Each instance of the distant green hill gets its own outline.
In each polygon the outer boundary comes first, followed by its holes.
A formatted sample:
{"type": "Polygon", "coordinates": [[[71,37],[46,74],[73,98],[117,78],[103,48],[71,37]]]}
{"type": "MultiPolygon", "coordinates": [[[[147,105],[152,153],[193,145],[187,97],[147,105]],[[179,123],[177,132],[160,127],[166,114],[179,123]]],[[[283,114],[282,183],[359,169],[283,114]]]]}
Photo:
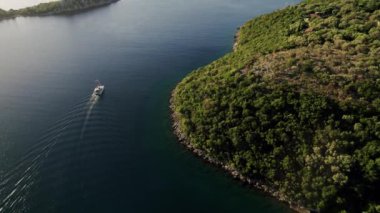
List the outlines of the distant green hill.
{"type": "Polygon", "coordinates": [[[19,16],[41,16],[61,14],[68,13],[76,12],[93,8],[107,5],[115,2],[119,0],[60,0],[62,1],[57,1],[46,3],[42,3],[38,5],[22,9],[16,10],[11,10],[7,11],[0,9],[0,20],[4,19],[13,18],[19,16]]]}
{"type": "Polygon", "coordinates": [[[237,176],[241,175],[262,183],[274,190],[272,194],[292,204],[326,212],[380,212],[380,13],[380,0],[308,0],[299,4],[253,19],[239,29],[235,51],[193,72],[180,82],[173,92],[172,103],[173,114],[177,133],[184,142],[196,152],[209,160],[222,165],[237,176]]]}

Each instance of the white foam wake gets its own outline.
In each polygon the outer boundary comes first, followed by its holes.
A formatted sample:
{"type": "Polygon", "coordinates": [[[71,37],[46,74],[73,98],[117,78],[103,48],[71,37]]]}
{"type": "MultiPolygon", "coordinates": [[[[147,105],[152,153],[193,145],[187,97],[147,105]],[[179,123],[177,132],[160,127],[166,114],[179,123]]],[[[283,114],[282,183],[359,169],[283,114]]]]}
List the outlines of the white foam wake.
{"type": "Polygon", "coordinates": [[[88,123],[88,121],[91,115],[93,109],[95,105],[98,101],[99,100],[99,96],[93,94],[90,99],[87,105],[88,106],[89,106],[87,111],[86,114],[83,124],[81,132],[81,134],[80,138],[82,139],[84,136],[85,131],[88,123]]]}

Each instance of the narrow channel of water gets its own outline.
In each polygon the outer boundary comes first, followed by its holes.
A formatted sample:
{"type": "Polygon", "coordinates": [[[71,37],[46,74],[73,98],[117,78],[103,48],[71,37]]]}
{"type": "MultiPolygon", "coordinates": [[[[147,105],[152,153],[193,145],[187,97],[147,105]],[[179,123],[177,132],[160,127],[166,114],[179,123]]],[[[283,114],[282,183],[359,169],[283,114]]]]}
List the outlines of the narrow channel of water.
{"type": "Polygon", "coordinates": [[[0,125],[0,212],[288,212],[287,208],[257,192],[245,188],[218,169],[204,163],[179,145],[171,131],[168,104],[170,92],[181,79],[192,70],[206,64],[230,51],[236,28],[252,17],[298,1],[222,0],[122,0],[116,4],[84,13],[70,16],[20,18],[0,22],[0,125]],[[101,80],[106,86],[105,94],[100,98],[91,96],[95,79],[101,80]]]}

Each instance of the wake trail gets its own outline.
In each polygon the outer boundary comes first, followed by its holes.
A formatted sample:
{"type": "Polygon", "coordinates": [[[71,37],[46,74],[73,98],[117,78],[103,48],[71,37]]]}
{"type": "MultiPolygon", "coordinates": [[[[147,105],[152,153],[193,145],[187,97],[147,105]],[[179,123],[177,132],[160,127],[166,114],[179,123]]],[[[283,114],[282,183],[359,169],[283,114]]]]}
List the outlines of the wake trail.
{"type": "Polygon", "coordinates": [[[89,106],[82,129],[82,136],[85,131],[87,123],[89,119],[94,106],[98,100],[98,98],[95,94],[91,96],[88,96],[83,99],[77,104],[61,119],[56,122],[51,128],[47,129],[45,133],[31,149],[29,152],[25,154],[19,162],[17,162],[13,168],[4,174],[0,173],[0,213],[7,211],[13,212],[18,208],[24,209],[31,187],[33,186],[39,172],[39,169],[52,151],[59,141],[59,139],[69,126],[73,124],[75,118],[89,106]]]}
{"type": "Polygon", "coordinates": [[[99,96],[95,95],[92,95],[89,101],[88,102],[89,107],[86,113],[86,114],[83,124],[81,132],[80,139],[83,139],[86,128],[93,109],[96,103],[98,102],[99,96]]]}

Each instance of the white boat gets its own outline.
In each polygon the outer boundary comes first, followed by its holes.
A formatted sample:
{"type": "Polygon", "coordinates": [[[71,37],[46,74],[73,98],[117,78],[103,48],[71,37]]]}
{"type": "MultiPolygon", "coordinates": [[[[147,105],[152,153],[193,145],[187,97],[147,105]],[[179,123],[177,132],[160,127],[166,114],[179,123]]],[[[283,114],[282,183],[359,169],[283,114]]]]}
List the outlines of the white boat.
{"type": "Polygon", "coordinates": [[[94,90],[93,94],[100,96],[102,95],[105,89],[105,86],[103,85],[98,81],[97,80],[97,84],[94,90]]]}

